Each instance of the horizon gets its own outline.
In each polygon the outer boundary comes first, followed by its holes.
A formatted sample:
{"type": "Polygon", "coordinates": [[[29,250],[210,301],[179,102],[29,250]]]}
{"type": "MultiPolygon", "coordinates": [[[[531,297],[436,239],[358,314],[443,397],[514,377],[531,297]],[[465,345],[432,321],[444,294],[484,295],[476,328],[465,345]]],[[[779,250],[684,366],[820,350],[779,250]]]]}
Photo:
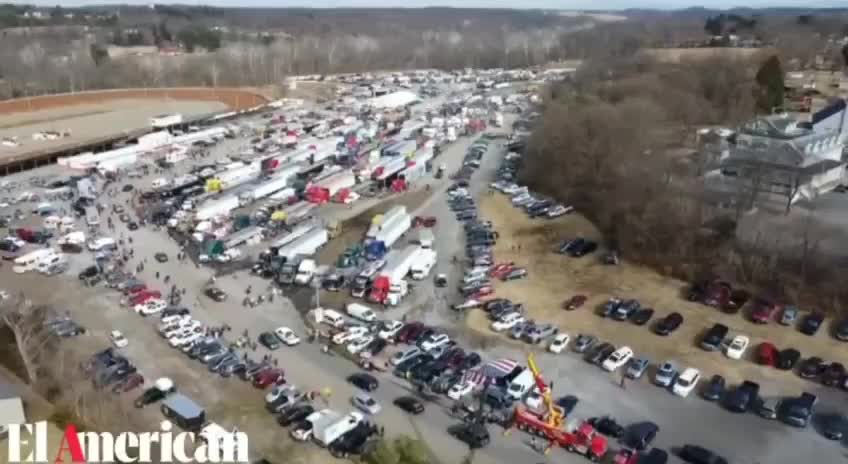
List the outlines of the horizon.
{"type": "Polygon", "coordinates": [[[42,0],[30,1],[20,1],[12,0],[8,3],[15,5],[31,5],[42,8],[59,6],[66,8],[105,7],[164,5],[170,6],[260,9],[311,9],[318,10],[341,9],[395,9],[410,10],[434,8],[471,9],[543,10],[584,13],[620,12],[630,10],[652,10],[670,12],[692,10],[711,10],[722,11],[784,9],[817,10],[848,9],[848,5],[844,1],[830,0],[820,0],[803,5],[790,1],[756,0],[744,6],[734,5],[732,0],[726,3],[722,1],[710,2],[714,5],[686,5],[675,0],[649,0],[633,5],[621,0],[579,0],[565,8],[551,0],[529,0],[524,8],[510,7],[514,3],[503,0],[476,0],[466,1],[467,5],[442,5],[430,0],[406,0],[403,5],[393,4],[395,0],[330,0],[320,5],[303,5],[296,2],[285,5],[269,0],[253,0],[246,3],[235,0],[220,0],[170,3],[139,0],[130,0],[122,2],[94,2],[83,0],[59,1],[42,0]]]}

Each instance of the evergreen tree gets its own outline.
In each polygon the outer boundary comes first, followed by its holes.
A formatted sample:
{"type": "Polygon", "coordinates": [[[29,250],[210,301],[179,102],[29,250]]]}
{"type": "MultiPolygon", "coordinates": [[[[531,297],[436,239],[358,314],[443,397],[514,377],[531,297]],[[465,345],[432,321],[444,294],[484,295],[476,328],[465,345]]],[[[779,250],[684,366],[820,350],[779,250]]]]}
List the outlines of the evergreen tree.
{"type": "Polygon", "coordinates": [[[776,55],[773,55],[765,61],[756,74],[756,81],[758,85],[757,105],[759,110],[764,113],[771,113],[775,108],[779,108],[783,106],[784,98],[784,75],[780,61],[776,55]]]}

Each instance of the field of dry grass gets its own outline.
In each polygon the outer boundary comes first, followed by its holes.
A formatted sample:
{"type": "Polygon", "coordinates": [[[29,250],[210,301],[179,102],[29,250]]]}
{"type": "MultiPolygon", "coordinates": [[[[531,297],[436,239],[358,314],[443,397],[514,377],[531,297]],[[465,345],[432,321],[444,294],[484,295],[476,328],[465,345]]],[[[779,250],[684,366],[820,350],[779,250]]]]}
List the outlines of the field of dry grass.
{"type": "Polygon", "coordinates": [[[759,53],[767,53],[767,49],[757,48],[749,48],[737,47],[733,48],[723,47],[706,47],[702,48],[650,48],[641,50],[640,52],[661,62],[678,63],[688,61],[699,61],[715,57],[749,58],[759,53]]]}
{"type": "MultiPolygon", "coordinates": [[[[747,308],[735,315],[724,314],[715,309],[686,301],[683,296],[687,283],[663,277],[652,271],[624,262],[617,266],[607,266],[600,263],[596,254],[580,258],[573,258],[554,253],[555,245],[563,239],[579,236],[598,239],[598,231],[588,220],[577,214],[566,216],[553,221],[532,220],[511,206],[506,197],[485,197],[481,202],[481,215],[493,222],[501,237],[494,252],[498,261],[513,261],[528,268],[530,278],[495,284],[498,296],[525,303],[531,318],[558,324],[561,330],[574,336],[580,333],[592,334],[617,346],[629,345],[638,356],[645,356],[657,363],[667,359],[677,361],[679,366],[691,366],[700,369],[703,375],[721,374],[731,382],[747,379],[761,382],[765,392],[797,392],[807,383],[792,373],[758,365],[751,359],[758,344],[766,340],[773,343],[780,349],[794,346],[804,357],[819,356],[828,361],[848,362],[843,344],[830,337],[828,323],[815,337],[808,337],[792,328],[780,326],[775,322],[765,325],[755,325],[743,317],[747,308]],[[751,345],[743,360],[733,361],[718,352],[705,352],[696,346],[704,331],[717,321],[731,328],[731,336],[740,333],[751,337],[751,345]],[[646,326],[637,326],[629,322],[617,322],[597,316],[597,309],[611,296],[639,299],[642,305],[656,309],[654,319],[646,326]],[[660,337],[650,331],[651,323],[673,311],[680,312],[686,320],[680,329],[668,337],[660,337]],[[589,299],[584,307],[574,311],[561,310],[564,301],[576,294],[585,294],[589,299]]],[[[478,311],[467,319],[469,327],[481,334],[492,334],[485,316],[478,311]]]]}

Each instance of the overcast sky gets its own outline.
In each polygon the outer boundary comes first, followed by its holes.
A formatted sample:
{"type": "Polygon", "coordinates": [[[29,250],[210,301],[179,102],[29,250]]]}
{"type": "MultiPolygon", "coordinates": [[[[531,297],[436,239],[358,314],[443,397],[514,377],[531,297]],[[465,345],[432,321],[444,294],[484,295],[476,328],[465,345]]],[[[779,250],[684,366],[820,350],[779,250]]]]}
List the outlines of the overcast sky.
{"type": "MultiPolygon", "coordinates": [[[[684,0],[525,0],[519,2],[512,0],[457,0],[450,2],[443,0],[320,0],[316,1],[292,0],[218,0],[196,1],[184,0],[182,1],[165,1],[161,3],[176,3],[196,5],[262,7],[306,7],[321,8],[344,7],[412,7],[445,6],[477,8],[514,8],[519,5],[523,8],[570,9],[591,9],[595,10],[608,9],[645,8],[678,9],[693,6],[703,6],[709,8],[730,8],[736,6],[742,6],[754,8],[775,6],[792,7],[848,7],[848,0],[813,0],[804,2],[788,0],[748,0],[744,2],[737,0],[713,0],[699,4],[688,3],[684,0]]],[[[31,0],[27,1],[11,0],[11,3],[20,3],[46,5],[80,6],[90,4],[103,4],[118,3],[140,5],[155,3],[142,0],[105,1],[89,0],[31,0]]]]}

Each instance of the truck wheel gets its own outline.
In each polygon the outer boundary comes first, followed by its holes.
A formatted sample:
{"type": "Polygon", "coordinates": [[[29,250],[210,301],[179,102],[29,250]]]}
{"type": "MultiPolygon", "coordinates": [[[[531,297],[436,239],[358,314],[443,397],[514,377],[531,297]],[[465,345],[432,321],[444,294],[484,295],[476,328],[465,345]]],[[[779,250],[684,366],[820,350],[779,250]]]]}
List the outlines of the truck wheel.
{"type": "Polygon", "coordinates": [[[590,452],[587,453],[587,457],[590,461],[595,462],[597,462],[599,457],[590,452]]]}
{"type": "Polygon", "coordinates": [[[567,451],[572,453],[575,452],[574,446],[569,444],[565,447],[567,451]]]}

